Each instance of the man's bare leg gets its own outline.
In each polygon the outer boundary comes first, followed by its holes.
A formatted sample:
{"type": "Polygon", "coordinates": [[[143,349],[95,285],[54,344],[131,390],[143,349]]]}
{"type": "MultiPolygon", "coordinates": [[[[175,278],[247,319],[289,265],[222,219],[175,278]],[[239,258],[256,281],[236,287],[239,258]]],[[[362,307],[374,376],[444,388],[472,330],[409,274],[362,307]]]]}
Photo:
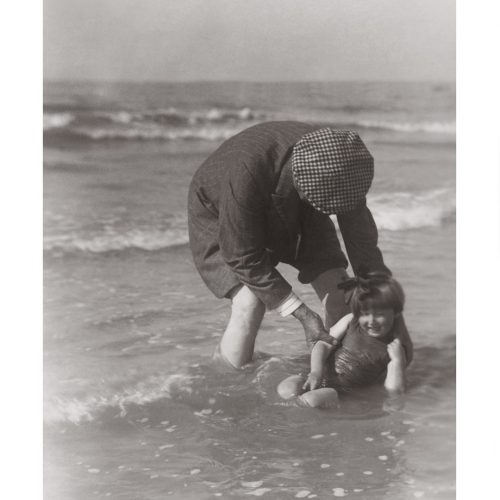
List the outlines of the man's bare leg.
{"type": "Polygon", "coordinates": [[[346,270],[343,268],[334,268],[324,272],[315,279],[311,284],[316,292],[323,305],[325,313],[325,327],[327,330],[337,322],[341,318],[350,312],[350,308],[345,302],[344,291],[337,288],[339,283],[348,277],[346,270]]]}
{"type": "Polygon", "coordinates": [[[245,364],[251,361],[253,356],[256,337],[265,312],[265,307],[262,301],[260,301],[250,289],[243,285],[234,291],[230,298],[232,302],[231,316],[216,353],[217,358],[217,353],[228,363],[235,368],[240,368],[245,364]]]}

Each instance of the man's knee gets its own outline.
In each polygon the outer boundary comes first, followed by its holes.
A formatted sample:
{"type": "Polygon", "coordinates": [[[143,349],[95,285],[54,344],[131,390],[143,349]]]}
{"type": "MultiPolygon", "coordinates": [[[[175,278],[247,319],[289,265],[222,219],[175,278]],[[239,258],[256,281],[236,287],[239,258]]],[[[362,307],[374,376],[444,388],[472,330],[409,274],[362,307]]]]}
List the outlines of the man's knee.
{"type": "Polygon", "coordinates": [[[240,368],[245,364],[251,361],[254,351],[255,340],[265,311],[265,306],[248,287],[242,286],[233,291],[229,297],[232,302],[231,316],[220,343],[220,354],[227,363],[235,368],[240,368]]]}
{"type": "Polygon", "coordinates": [[[243,285],[240,288],[236,289],[230,297],[232,302],[232,311],[233,313],[245,315],[264,314],[265,310],[265,304],[247,287],[243,285]]]}

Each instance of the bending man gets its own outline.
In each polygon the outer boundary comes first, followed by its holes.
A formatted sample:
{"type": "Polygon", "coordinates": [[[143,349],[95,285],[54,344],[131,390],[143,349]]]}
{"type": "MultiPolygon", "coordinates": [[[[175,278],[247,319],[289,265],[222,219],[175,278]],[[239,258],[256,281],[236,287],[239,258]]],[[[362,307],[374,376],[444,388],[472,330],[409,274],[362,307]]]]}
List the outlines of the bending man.
{"type": "MultiPolygon", "coordinates": [[[[309,346],[321,338],[328,338],[328,329],[349,311],[342,292],[336,286],[347,277],[348,261],[341,249],[334,224],[329,216],[335,214],[353,270],[388,271],[377,244],[378,235],[375,223],[366,203],[366,196],[373,178],[374,160],[356,132],[316,127],[300,122],[269,122],[250,127],[224,142],[198,169],[190,185],[188,207],[190,245],[196,267],[207,286],[217,297],[230,299],[232,303],[231,316],[217,351],[226,362],[237,368],[252,360],[256,337],[266,309],[275,311],[283,316],[292,315],[301,322],[309,346]],[[325,324],[292,290],[291,286],[275,268],[280,261],[297,268],[299,282],[311,284],[325,308],[325,324]]],[[[402,319],[397,327],[407,352],[407,357],[411,360],[411,343],[402,319]]]]}

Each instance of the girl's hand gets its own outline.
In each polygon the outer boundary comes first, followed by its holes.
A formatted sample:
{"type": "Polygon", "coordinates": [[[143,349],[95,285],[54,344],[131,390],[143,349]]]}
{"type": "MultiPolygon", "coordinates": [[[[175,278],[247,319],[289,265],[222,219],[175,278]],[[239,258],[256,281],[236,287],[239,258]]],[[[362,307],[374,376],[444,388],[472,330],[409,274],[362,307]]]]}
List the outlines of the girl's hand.
{"type": "Polygon", "coordinates": [[[303,386],[304,391],[310,390],[318,389],[321,385],[323,376],[319,373],[313,372],[309,373],[309,374],[307,379],[303,386]]]}
{"type": "Polygon", "coordinates": [[[397,338],[390,343],[387,347],[388,354],[391,360],[392,361],[402,363],[403,365],[406,363],[405,356],[405,352],[402,344],[400,340],[397,338]]]}

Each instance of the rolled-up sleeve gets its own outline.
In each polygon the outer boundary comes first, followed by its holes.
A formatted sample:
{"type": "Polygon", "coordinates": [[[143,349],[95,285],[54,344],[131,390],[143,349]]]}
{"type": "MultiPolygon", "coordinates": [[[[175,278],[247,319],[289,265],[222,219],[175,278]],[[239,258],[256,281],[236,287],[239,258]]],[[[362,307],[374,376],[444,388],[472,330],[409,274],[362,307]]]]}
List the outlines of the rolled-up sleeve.
{"type": "Polygon", "coordinates": [[[389,268],[384,263],[381,251],[378,247],[378,231],[372,215],[365,203],[353,211],[337,215],[337,219],[351,265],[355,273],[359,273],[360,267],[364,267],[368,271],[383,271],[390,273],[389,268]]]}
{"type": "Polygon", "coordinates": [[[244,164],[231,168],[226,188],[220,200],[219,215],[219,243],[223,259],[238,277],[241,282],[250,288],[268,309],[273,309],[280,305],[291,292],[291,286],[276,269],[273,265],[265,246],[267,222],[266,218],[268,197],[257,184],[244,164]]]}

